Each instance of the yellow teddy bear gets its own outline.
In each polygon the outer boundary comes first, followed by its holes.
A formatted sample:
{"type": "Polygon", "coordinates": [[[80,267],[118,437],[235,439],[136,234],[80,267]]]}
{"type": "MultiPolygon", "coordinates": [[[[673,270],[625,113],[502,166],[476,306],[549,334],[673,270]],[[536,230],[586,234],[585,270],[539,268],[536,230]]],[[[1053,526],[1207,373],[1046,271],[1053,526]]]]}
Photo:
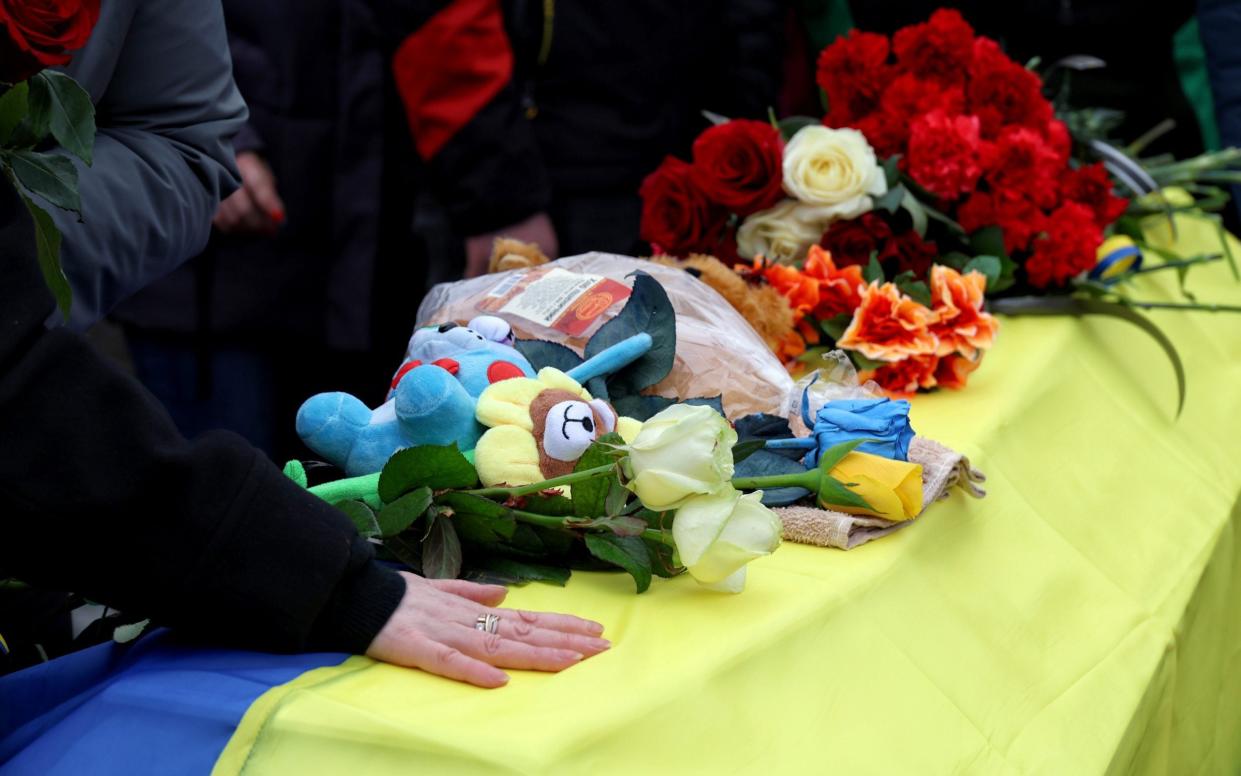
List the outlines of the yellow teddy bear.
{"type": "Polygon", "coordinates": [[[577,382],[560,370],[547,367],[539,371],[536,378],[513,378],[494,383],[483,391],[478,400],[475,418],[487,428],[475,447],[475,463],[481,482],[486,486],[529,484],[571,473],[576,463],[594,441],[604,434],[615,431],[628,443],[641,430],[641,421],[619,416],[607,401],[595,399],[577,382]]]}

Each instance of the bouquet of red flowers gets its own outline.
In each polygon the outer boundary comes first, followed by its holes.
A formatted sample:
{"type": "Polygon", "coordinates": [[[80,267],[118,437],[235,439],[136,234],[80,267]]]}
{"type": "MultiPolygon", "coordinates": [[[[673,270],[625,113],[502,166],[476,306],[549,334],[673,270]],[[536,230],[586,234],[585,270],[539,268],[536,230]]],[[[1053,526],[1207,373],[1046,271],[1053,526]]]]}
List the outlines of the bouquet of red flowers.
{"type": "MultiPolygon", "coordinates": [[[[692,163],[669,157],[643,184],[642,235],[658,253],[711,253],[756,281],[778,287],[795,311],[800,342],[781,343],[781,356],[803,362],[830,346],[845,349],[862,372],[893,393],[962,385],[994,338],[997,322],[984,308],[984,297],[1081,293],[1119,305],[1132,303],[1116,294],[1113,283],[1141,268],[1140,227],[1122,216],[1174,210],[1156,188],[1185,181],[1186,163],[1161,162],[1147,168],[1085,130],[1098,124],[1056,111],[1038,74],[1008,57],[994,40],[976,34],[957,11],[940,9],[930,19],[887,36],[854,30],[826,48],[817,61],[817,79],[829,108],[821,119],[800,117],[776,121],[730,120],[708,114],[714,123],[694,142],[692,163]],[[1134,171],[1124,197],[1117,195],[1112,163],[1134,171]],[[1131,182],[1150,180],[1147,191],[1131,182]],[[1124,235],[1105,243],[1107,233],[1124,235]]],[[[1236,164],[1241,153],[1229,148],[1190,170],[1214,169],[1218,183],[1221,168],[1236,164]]],[[[1221,258],[1196,256],[1190,263],[1221,258]]]]}

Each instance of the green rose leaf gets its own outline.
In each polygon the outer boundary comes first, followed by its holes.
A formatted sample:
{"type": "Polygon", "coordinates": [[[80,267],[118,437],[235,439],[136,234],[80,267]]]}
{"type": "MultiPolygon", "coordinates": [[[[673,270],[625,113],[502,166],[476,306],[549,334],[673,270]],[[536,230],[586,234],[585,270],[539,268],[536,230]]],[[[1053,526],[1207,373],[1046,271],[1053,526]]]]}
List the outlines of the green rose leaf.
{"type": "Polygon", "coordinates": [[[402,563],[416,573],[422,575],[422,544],[418,539],[407,536],[393,536],[383,540],[383,547],[402,563]]]}
{"type": "Polygon", "coordinates": [[[855,366],[859,370],[876,370],[888,364],[888,362],[872,359],[857,351],[850,350],[846,350],[846,352],[855,366]]]}
{"type": "Polygon", "coordinates": [[[21,82],[10,88],[0,96],[0,145],[8,144],[15,129],[28,114],[28,101],[29,87],[26,82],[21,82]]]}
{"type": "Polygon", "coordinates": [[[1004,243],[1003,232],[999,226],[992,225],[982,228],[970,235],[969,240],[970,245],[976,255],[1007,256],[1007,251],[1004,243]]]}
{"type": "Polygon", "coordinates": [[[648,352],[607,379],[608,397],[615,397],[639,393],[642,389],[661,381],[671,370],[674,362],[676,345],[676,330],[675,313],[664,289],[653,277],[643,272],[636,272],[631,296],[617,316],[603,325],[587,343],[584,350],[585,359],[592,358],[611,346],[639,333],[648,333],[652,339],[652,346],[648,352]]]}
{"type": "Polygon", "coordinates": [[[399,451],[392,456],[382,470],[378,486],[378,493],[383,503],[390,503],[404,494],[422,487],[428,487],[434,490],[450,488],[470,488],[477,484],[477,474],[474,467],[453,444],[449,446],[420,446],[399,451]]]}
{"type": "Polygon", "coordinates": [[[905,209],[910,215],[912,227],[920,237],[925,237],[928,225],[928,216],[926,208],[907,190],[903,190],[903,196],[901,202],[901,207],[905,209]]]}
{"type": "Polygon", "coordinates": [[[903,186],[897,185],[878,197],[872,197],[873,201],[873,206],[876,211],[881,211],[893,213],[898,209],[907,192],[903,186]]]}
{"type": "Polygon", "coordinates": [[[422,576],[432,579],[454,579],[461,573],[462,555],[460,541],[452,521],[442,516],[436,516],[433,520],[428,534],[422,545],[422,576]]]}
{"type": "Polygon", "coordinates": [[[524,510],[538,514],[559,517],[574,515],[573,505],[570,499],[562,495],[547,495],[533,494],[525,497],[524,510]]]}
{"type": "Polygon", "coordinates": [[[567,372],[583,363],[583,359],[573,350],[562,344],[543,340],[533,339],[529,340],[516,340],[514,346],[521,354],[525,356],[537,372],[541,368],[550,367],[567,372]]]}
{"type": "Polygon", "coordinates": [[[839,340],[852,321],[852,314],[839,314],[828,319],[821,321],[820,324],[824,331],[834,340],[839,340]]]}
{"type": "Polygon", "coordinates": [[[23,145],[37,145],[43,141],[49,133],[53,110],[53,102],[50,90],[40,76],[36,75],[28,80],[29,90],[27,103],[28,107],[28,112],[19,137],[23,145]]]}
{"type": "Polygon", "coordinates": [[[78,192],[77,170],[72,161],[62,156],[26,150],[6,152],[5,157],[17,179],[27,191],[37,195],[51,204],[64,210],[80,213],[80,198],[78,192]]]}
{"type": "MultiPolygon", "coordinates": [[[[616,474],[598,476],[573,484],[571,490],[571,498],[575,515],[587,518],[594,518],[607,514],[606,501],[613,483],[617,481],[616,474]]],[[[617,433],[613,432],[601,437],[592,444],[580,458],[574,468],[575,473],[611,464],[616,460],[616,446],[625,444],[623,440],[617,433]]]]}
{"type": "Polygon", "coordinates": [[[832,446],[822,453],[820,457],[819,467],[822,472],[827,473],[846,456],[862,444],[869,442],[876,442],[880,440],[866,438],[847,440],[832,446]]]}
{"type": "Polygon", "coordinates": [[[604,514],[611,516],[615,516],[621,514],[625,509],[629,499],[630,491],[621,484],[618,478],[613,478],[609,487],[604,506],[604,514]]]}
{"type": "Polygon", "coordinates": [[[615,397],[612,401],[612,405],[619,415],[633,418],[640,421],[644,421],[675,403],[675,399],[654,395],[631,394],[615,397]]]}
{"type": "Polygon", "coordinates": [[[902,157],[902,154],[895,154],[888,158],[881,164],[884,171],[886,183],[889,189],[896,186],[900,178],[900,174],[899,163],[902,157]]]}
{"type": "Polygon", "coordinates": [[[883,269],[878,260],[876,253],[872,251],[868,264],[863,273],[864,278],[867,283],[877,282],[882,283],[886,280],[883,269]]]}
{"type": "Polygon", "coordinates": [[[361,536],[368,538],[377,537],[381,535],[380,525],[373,510],[363,502],[355,500],[345,500],[332,505],[347,515],[354,524],[361,536]]]}
{"type": "Polygon", "coordinates": [[[652,573],[662,578],[673,578],[685,572],[686,569],[677,563],[674,549],[663,542],[651,540],[643,540],[646,547],[652,558],[652,573]]]}
{"type": "Polygon", "coordinates": [[[31,93],[32,103],[36,93],[45,92],[49,105],[50,131],[58,143],[89,166],[92,162],[96,128],[94,107],[89,95],[78,83],[68,76],[52,70],[46,70],[31,79],[31,93]]]}
{"type": "Polygon", "coordinates": [[[823,473],[818,495],[818,500],[821,506],[829,509],[833,507],[849,507],[868,510],[872,510],[871,505],[863,498],[831,476],[823,473]]]}
{"type": "Polygon", "coordinates": [[[734,464],[740,463],[752,455],[765,447],[766,441],[758,438],[750,440],[739,442],[733,446],[732,451],[734,464]]]}
{"type": "Polygon", "coordinates": [[[432,502],[432,490],[427,487],[421,487],[398,498],[386,504],[379,512],[377,520],[382,536],[386,537],[396,535],[407,529],[420,517],[425,513],[432,502]]]}
{"type": "Polygon", "coordinates": [[[586,547],[594,557],[623,569],[634,578],[637,593],[642,593],[649,588],[652,576],[652,562],[650,553],[645,543],[637,537],[624,537],[609,533],[590,533],[585,536],[586,547]]]}
{"type": "Polygon", "coordinates": [[[775,126],[781,134],[785,141],[789,140],[799,131],[807,126],[812,126],[821,124],[820,120],[812,117],[802,116],[794,116],[782,119],[775,122],[775,126]]]}
{"type": "Polygon", "coordinates": [[[22,195],[22,199],[34,222],[36,244],[37,260],[46,285],[52,293],[59,309],[67,321],[72,301],[72,290],[63,271],[60,261],[61,234],[49,214],[33,202],[29,197],[22,195]]]}
{"type": "Polygon", "coordinates": [[[461,536],[466,539],[475,543],[488,544],[511,538],[516,528],[516,520],[510,509],[490,499],[472,494],[451,492],[438,497],[438,502],[452,510],[461,536]]]}
{"type": "Polygon", "coordinates": [[[980,255],[970,260],[961,270],[963,274],[973,271],[977,271],[986,277],[986,287],[988,291],[994,291],[996,285],[999,280],[1002,270],[1002,266],[999,257],[988,255],[980,255]]]}
{"type": "Polygon", "coordinates": [[[722,402],[722,395],[718,395],[707,397],[692,397],[682,400],[684,404],[695,406],[706,406],[711,408],[721,415],[725,415],[722,402]]]}
{"type": "Polygon", "coordinates": [[[900,291],[929,309],[932,304],[931,294],[928,286],[924,281],[916,280],[912,272],[906,271],[897,276],[894,281],[900,291]]]}
{"type": "Polygon", "coordinates": [[[516,583],[537,582],[544,582],[563,587],[570,578],[571,573],[569,569],[499,557],[491,557],[478,562],[478,568],[485,571],[516,583]]]}

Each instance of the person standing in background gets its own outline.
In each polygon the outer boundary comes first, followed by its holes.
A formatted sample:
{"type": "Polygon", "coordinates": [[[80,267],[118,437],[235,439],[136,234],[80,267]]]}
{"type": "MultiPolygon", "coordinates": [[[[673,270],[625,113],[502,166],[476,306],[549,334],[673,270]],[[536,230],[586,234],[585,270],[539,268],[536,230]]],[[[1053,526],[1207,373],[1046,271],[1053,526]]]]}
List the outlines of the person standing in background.
{"type": "Polygon", "coordinates": [[[538,242],[550,256],[598,250],[637,255],[644,249],[639,237],[641,180],[668,154],[686,154],[696,134],[708,124],[703,109],[734,117],[765,118],[778,93],[786,3],[776,0],[599,3],[582,0],[401,0],[376,4],[394,49],[394,73],[416,148],[435,181],[447,181],[446,171],[456,172],[447,195],[439,197],[451,232],[465,238],[465,261],[431,269],[441,280],[484,272],[492,236],[502,234],[538,242]],[[538,235],[550,225],[555,231],[550,248],[538,235]],[[503,223],[538,227],[516,232],[503,223]],[[468,98],[459,86],[472,83],[468,98]]]}

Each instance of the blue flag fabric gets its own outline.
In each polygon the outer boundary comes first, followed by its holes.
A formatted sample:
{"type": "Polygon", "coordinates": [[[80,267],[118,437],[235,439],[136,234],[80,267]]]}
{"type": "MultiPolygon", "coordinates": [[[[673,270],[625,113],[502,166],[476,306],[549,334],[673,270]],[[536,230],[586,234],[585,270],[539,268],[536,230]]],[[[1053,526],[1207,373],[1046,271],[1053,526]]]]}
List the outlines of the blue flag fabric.
{"type": "Polygon", "coordinates": [[[0,772],[6,776],[54,776],[58,774],[114,776],[209,774],[246,711],[260,695],[313,669],[338,664],[349,656],[336,653],[277,655],[184,645],[168,631],[157,631],[131,645],[105,644],[0,678],[0,772]]]}

